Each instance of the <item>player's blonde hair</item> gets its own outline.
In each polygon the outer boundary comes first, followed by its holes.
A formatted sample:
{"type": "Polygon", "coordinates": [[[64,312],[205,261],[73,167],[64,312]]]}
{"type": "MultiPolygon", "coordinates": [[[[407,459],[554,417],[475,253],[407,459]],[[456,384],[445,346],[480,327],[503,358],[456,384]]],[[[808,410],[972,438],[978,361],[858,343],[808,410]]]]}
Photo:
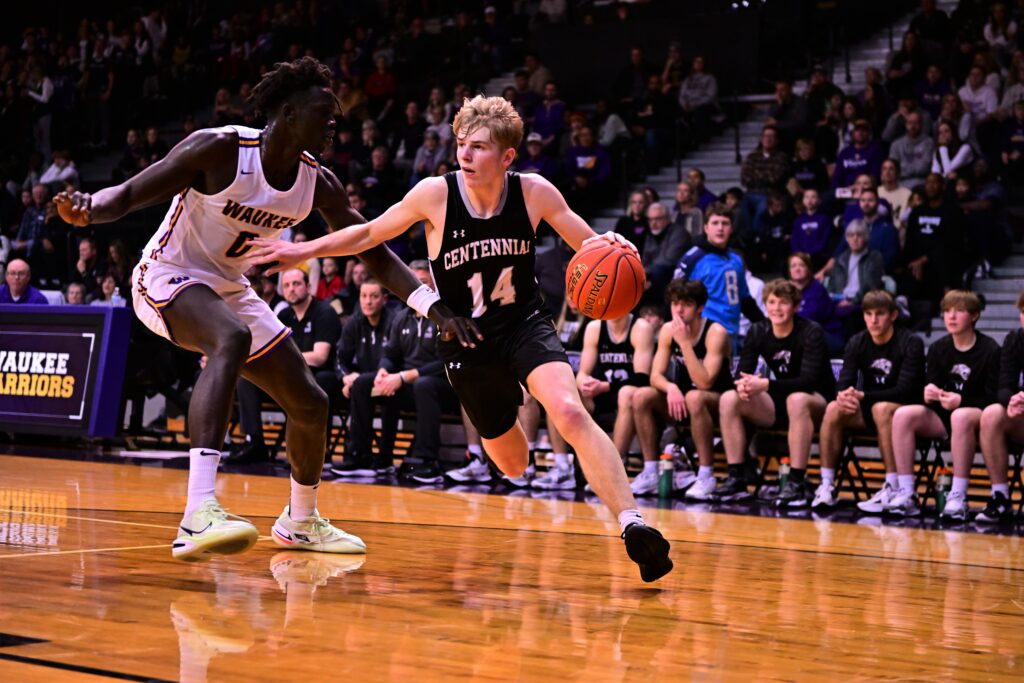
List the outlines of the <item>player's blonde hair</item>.
{"type": "Polygon", "coordinates": [[[982,309],[981,301],[978,296],[974,292],[967,290],[951,290],[944,295],[940,306],[942,313],[954,308],[964,310],[973,316],[980,316],[982,309]]]}
{"type": "Polygon", "coordinates": [[[452,125],[453,133],[457,139],[467,137],[480,128],[488,129],[494,142],[500,146],[502,150],[510,148],[518,149],[523,137],[523,121],[510,103],[502,97],[488,97],[478,95],[471,99],[465,98],[461,109],[455,117],[452,125]]]}

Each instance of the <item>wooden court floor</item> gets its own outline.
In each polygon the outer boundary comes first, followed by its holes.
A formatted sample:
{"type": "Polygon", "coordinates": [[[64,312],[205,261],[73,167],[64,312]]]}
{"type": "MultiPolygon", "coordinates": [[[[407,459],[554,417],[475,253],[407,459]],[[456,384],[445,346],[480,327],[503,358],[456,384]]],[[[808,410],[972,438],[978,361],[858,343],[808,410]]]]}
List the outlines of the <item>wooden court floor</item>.
{"type": "MultiPolygon", "coordinates": [[[[568,681],[797,680],[1021,680],[1024,675],[1024,544],[1019,537],[742,516],[687,510],[644,511],[672,541],[676,571],[657,585],[645,585],[626,557],[610,516],[603,508],[582,503],[324,482],[320,510],[370,545],[366,558],[282,552],[267,538],[246,554],[195,565],[172,562],[169,549],[183,502],[187,472],[161,467],[4,456],[0,458],[0,681],[379,681],[489,680],[568,681]]],[[[231,511],[250,517],[265,534],[285,503],[286,478],[221,475],[217,494],[231,511]]]]}

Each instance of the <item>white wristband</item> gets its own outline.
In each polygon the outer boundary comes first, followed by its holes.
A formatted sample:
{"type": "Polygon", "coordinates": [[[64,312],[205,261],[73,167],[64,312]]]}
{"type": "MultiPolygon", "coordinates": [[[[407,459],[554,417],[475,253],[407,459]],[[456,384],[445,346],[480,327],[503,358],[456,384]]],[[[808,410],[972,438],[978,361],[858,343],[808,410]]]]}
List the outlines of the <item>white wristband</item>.
{"type": "Polygon", "coordinates": [[[427,317],[429,310],[433,304],[441,300],[438,294],[427,285],[422,285],[411,293],[408,298],[406,303],[423,317],[427,317]]]}

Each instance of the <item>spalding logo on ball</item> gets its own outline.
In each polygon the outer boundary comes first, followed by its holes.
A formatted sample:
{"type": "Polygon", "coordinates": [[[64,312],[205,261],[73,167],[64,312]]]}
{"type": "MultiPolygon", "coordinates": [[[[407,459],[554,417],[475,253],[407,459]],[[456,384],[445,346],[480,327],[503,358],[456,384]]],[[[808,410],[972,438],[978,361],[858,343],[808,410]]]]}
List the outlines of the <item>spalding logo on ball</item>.
{"type": "Polygon", "coordinates": [[[568,298],[583,315],[594,319],[611,320],[627,314],[638,304],[645,287],[645,274],[641,263],[634,252],[623,245],[601,242],[579,251],[570,262],[566,274],[566,287],[568,298]]]}

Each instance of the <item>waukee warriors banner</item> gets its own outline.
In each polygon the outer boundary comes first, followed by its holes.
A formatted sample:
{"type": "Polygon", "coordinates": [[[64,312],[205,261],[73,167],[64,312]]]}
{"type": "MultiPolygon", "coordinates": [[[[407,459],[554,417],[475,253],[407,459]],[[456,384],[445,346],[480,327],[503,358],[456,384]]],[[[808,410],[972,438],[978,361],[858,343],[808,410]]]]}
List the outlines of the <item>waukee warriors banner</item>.
{"type": "Polygon", "coordinates": [[[89,436],[113,436],[116,432],[120,409],[120,394],[127,348],[128,310],[95,307],[1,306],[0,311],[0,429],[16,432],[35,432],[89,436]]]}

